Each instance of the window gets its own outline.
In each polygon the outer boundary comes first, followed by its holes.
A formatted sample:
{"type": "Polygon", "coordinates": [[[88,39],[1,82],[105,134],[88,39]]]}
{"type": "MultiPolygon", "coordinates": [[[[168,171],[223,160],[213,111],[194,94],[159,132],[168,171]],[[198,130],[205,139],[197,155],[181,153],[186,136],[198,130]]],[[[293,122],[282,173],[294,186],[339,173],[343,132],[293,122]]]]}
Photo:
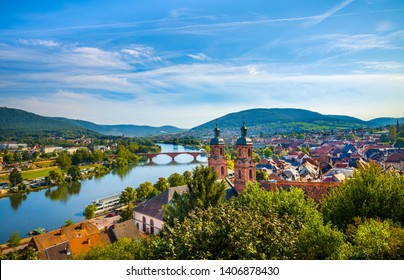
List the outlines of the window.
{"type": "Polygon", "coordinates": [[[139,223],[136,223],[136,226],[139,231],[139,223]]]}
{"type": "Polygon", "coordinates": [[[142,221],[143,219],[143,232],[146,232],[146,219],[143,215],[142,221]]]}
{"type": "Polygon", "coordinates": [[[150,219],[150,233],[153,234],[154,234],[154,223],[153,219],[150,219]]]}
{"type": "Polygon", "coordinates": [[[221,147],[220,150],[220,155],[223,155],[223,147],[221,147]]]}
{"type": "Polygon", "coordinates": [[[238,149],[238,156],[241,157],[241,149],[238,149]]]}
{"type": "Polygon", "coordinates": [[[223,165],[221,168],[221,175],[222,175],[226,174],[223,172],[225,171],[223,165]]]}
{"type": "Polygon", "coordinates": [[[248,157],[251,157],[251,149],[248,149],[248,157]]]}
{"type": "Polygon", "coordinates": [[[238,170],[238,178],[241,179],[242,179],[242,175],[241,170],[238,170]]]}
{"type": "Polygon", "coordinates": [[[249,177],[252,181],[253,177],[252,171],[250,168],[249,173],[249,177]]]}

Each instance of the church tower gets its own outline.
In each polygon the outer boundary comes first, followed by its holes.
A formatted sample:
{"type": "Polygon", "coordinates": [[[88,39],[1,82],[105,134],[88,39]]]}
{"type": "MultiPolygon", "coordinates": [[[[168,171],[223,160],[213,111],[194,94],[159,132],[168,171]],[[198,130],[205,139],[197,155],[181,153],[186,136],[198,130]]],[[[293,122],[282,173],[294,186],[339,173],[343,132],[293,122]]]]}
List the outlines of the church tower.
{"type": "Polygon", "coordinates": [[[237,157],[234,164],[235,168],[234,169],[234,186],[238,193],[242,193],[245,189],[248,181],[254,182],[256,179],[256,167],[252,155],[252,141],[247,135],[247,129],[243,121],[243,125],[241,128],[241,137],[237,139],[236,146],[236,153],[237,157]]]}
{"type": "Polygon", "coordinates": [[[210,156],[208,160],[208,165],[212,170],[212,171],[217,173],[218,174],[218,178],[223,179],[227,177],[228,173],[227,160],[225,156],[225,145],[224,141],[220,136],[220,128],[219,130],[217,123],[216,126],[214,130],[214,138],[211,139],[210,144],[210,156]]]}

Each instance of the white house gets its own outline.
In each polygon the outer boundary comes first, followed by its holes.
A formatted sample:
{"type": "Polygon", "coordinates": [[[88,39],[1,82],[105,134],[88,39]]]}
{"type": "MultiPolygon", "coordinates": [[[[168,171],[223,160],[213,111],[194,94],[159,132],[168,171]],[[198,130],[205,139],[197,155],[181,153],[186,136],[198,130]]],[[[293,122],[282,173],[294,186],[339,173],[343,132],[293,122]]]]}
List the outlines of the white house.
{"type": "Polygon", "coordinates": [[[152,234],[158,233],[162,228],[164,224],[163,217],[163,206],[171,202],[175,193],[181,194],[188,191],[188,186],[180,186],[168,189],[156,196],[146,201],[135,207],[134,212],[134,219],[137,229],[143,233],[152,234]]]}

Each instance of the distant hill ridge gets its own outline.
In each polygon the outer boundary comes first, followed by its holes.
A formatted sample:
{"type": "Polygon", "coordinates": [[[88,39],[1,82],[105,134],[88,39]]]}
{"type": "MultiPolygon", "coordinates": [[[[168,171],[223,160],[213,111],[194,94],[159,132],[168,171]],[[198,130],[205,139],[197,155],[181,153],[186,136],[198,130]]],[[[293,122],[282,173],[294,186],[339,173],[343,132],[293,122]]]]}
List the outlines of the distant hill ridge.
{"type": "MultiPolygon", "coordinates": [[[[338,115],[323,115],[319,113],[303,109],[281,108],[272,108],[268,109],[262,108],[251,109],[228,114],[217,119],[205,123],[191,129],[191,131],[197,132],[201,132],[212,129],[217,121],[222,129],[229,130],[239,129],[241,123],[244,119],[249,129],[250,133],[267,132],[283,132],[338,128],[340,129],[349,128],[382,126],[396,123],[397,118],[380,118],[368,121],[364,121],[355,117],[338,115]]],[[[400,118],[399,122],[404,124],[404,118],[400,118]]]]}
{"type": "MultiPolygon", "coordinates": [[[[397,118],[378,118],[368,121],[364,121],[350,116],[330,115],[323,115],[319,113],[302,109],[280,108],[257,108],[231,113],[193,128],[189,132],[203,133],[211,131],[217,121],[222,129],[229,130],[238,130],[244,118],[250,133],[266,132],[271,133],[276,132],[305,131],[310,130],[339,128],[340,129],[360,127],[370,127],[390,125],[396,124],[397,118]]],[[[101,125],[86,121],[57,117],[45,117],[22,110],[4,107],[0,107],[0,130],[5,131],[19,131],[23,130],[35,132],[46,131],[60,131],[73,130],[77,132],[93,132],[106,135],[120,136],[120,135],[137,137],[184,132],[186,130],[171,126],[164,126],[158,127],[134,125],[101,125]]],[[[404,118],[399,118],[400,124],[404,123],[404,118]]]]}
{"type": "Polygon", "coordinates": [[[172,126],[153,127],[151,126],[127,125],[101,125],[86,121],[57,117],[46,117],[18,109],[4,107],[0,107],[0,130],[28,130],[33,132],[48,131],[58,131],[71,130],[87,132],[90,131],[105,135],[141,137],[154,135],[175,133],[184,131],[185,130],[172,126]]]}

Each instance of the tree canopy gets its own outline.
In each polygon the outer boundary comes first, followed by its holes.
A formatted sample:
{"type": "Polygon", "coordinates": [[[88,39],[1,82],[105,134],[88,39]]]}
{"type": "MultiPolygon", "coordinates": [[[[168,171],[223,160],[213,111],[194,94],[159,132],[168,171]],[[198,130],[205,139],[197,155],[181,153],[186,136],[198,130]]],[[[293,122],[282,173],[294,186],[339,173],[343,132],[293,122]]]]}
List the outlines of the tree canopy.
{"type": "Polygon", "coordinates": [[[20,170],[19,172],[15,167],[10,173],[8,178],[10,182],[13,187],[16,186],[22,182],[23,180],[20,170]]]}
{"type": "Polygon", "coordinates": [[[224,181],[217,181],[217,174],[213,172],[208,166],[198,166],[193,170],[192,179],[187,182],[188,192],[181,195],[175,194],[171,204],[166,207],[164,211],[164,219],[168,224],[173,225],[175,220],[183,221],[189,212],[197,208],[207,209],[209,207],[213,207],[219,205],[224,202],[226,185],[224,181]]]}
{"type": "Polygon", "coordinates": [[[404,224],[404,177],[397,173],[387,172],[383,172],[381,168],[374,164],[370,164],[364,167],[360,167],[354,174],[352,179],[346,180],[337,188],[332,191],[322,202],[322,210],[325,220],[331,222],[339,228],[344,229],[348,224],[352,223],[355,217],[375,218],[379,218],[383,220],[387,219],[404,224]]]}
{"type": "Polygon", "coordinates": [[[130,187],[127,187],[121,192],[120,197],[120,203],[126,204],[127,205],[136,200],[136,191],[134,188],[130,187]]]}

